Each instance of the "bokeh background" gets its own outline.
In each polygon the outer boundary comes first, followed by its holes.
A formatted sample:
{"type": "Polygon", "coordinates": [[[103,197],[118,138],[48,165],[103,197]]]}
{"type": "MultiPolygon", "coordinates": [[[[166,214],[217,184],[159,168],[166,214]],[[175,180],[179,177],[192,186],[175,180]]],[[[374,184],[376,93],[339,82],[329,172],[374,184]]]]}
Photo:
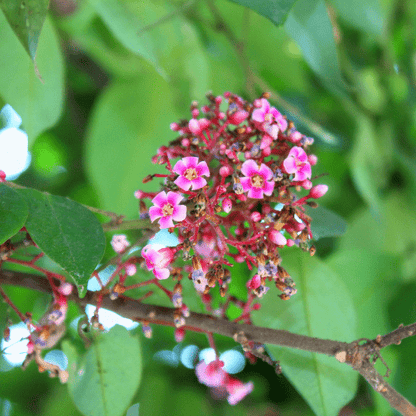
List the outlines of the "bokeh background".
{"type": "MultiPolygon", "coordinates": [[[[347,230],[342,236],[322,238],[316,242],[317,256],[344,282],[356,312],[356,337],[373,338],[416,320],[416,3],[412,0],[297,0],[283,25],[273,24],[274,15],[264,16],[237,3],[254,7],[254,1],[104,0],[51,0],[48,16],[41,33],[36,60],[40,80],[28,55],[0,11],[0,154],[0,168],[19,184],[71,198],[78,202],[123,214],[135,219],[139,211],[133,192],[137,189],[151,189],[152,184],[141,184],[142,177],[159,170],[149,161],[159,146],[175,138],[168,124],[189,117],[189,104],[196,99],[202,106],[208,90],[217,95],[229,90],[251,100],[266,91],[271,93],[270,101],[304,133],[315,138],[313,150],[319,159],[314,174],[325,174],[319,181],[330,186],[321,204],[347,221],[347,230]]],[[[184,342],[177,347],[171,329],[155,328],[152,340],[143,339],[144,373],[134,404],[139,404],[140,415],[192,415],[314,415],[307,403],[283,375],[278,377],[266,363],[238,365],[242,351],[230,340],[217,338],[219,350],[231,355],[239,378],[256,383],[254,392],[236,407],[215,399],[207,388],[198,383],[183,350],[194,355],[208,346],[204,336],[188,334],[184,342]]],[[[3,359],[0,376],[0,415],[80,415],[65,386],[38,371],[33,364],[24,372],[12,365],[12,350],[3,345],[3,359]]],[[[388,381],[411,401],[416,403],[416,341],[413,337],[382,352],[392,372],[388,381]]],[[[393,415],[387,403],[360,379],[353,400],[339,411],[341,416],[393,415]]],[[[49,298],[25,290],[8,288],[8,292],[19,307],[40,316],[49,298]]],[[[277,298],[268,303],[268,315],[279,314],[281,302],[277,298]]],[[[72,304],[68,324],[82,313],[72,304]]],[[[331,320],[331,309],[321,325],[339,325],[331,320]]],[[[137,415],[137,406],[129,410],[131,416],[137,415]]],[[[129,330],[141,337],[139,327],[129,330]]],[[[324,280],[320,289],[328,297],[324,280]]],[[[275,6],[291,3],[275,0],[275,6]]],[[[66,336],[76,337],[75,329],[66,336]]]]}

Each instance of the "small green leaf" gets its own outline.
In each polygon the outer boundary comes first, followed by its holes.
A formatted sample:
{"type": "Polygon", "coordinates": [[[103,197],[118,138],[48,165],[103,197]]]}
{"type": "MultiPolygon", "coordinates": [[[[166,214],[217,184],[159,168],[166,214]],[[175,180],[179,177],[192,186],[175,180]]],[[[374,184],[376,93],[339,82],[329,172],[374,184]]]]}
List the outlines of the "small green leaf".
{"type": "Polygon", "coordinates": [[[306,210],[307,214],[312,217],[311,230],[312,228],[313,238],[315,240],[319,240],[320,238],[340,236],[346,232],[347,224],[345,220],[340,216],[332,211],[325,208],[321,206],[314,209],[308,207],[306,210]]]}
{"type": "Polygon", "coordinates": [[[44,82],[39,80],[35,72],[33,63],[16,37],[8,24],[4,15],[0,11],[0,66],[2,73],[0,80],[0,96],[7,103],[19,114],[23,122],[23,127],[28,135],[29,142],[34,140],[39,134],[55,124],[60,116],[63,107],[64,81],[63,60],[58,39],[50,20],[46,19],[39,41],[39,45],[36,55],[36,64],[44,82]]]}
{"type": "Polygon", "coordinates": [[[33,61],[35,59],[39,38],[47,13],[49,0],[27,0],[23,1],[13,0],[0,0],[0,6],[6,18],[14,32],[33,61]]]}
{"type": "Polygon", "coordinates": [[[78,357],[75,349],[68,341],[64,341],[62,347],[69,360],[68,369],[69,375],[68,386],[69,392],[75,404],[82,413],[89,416],[120,416],[124,415],[139,386],[142,372],[142,361],[141,350],[138,338],[131,336],[124,327],[116,325],[109,333],[99,334],[88,351],[84,356],[78,357]]]}
{"type": "Polygon", "coordinates": [[[18,232],[25,224],[28,214],[28,208],[24,199],[15,191],[4,184],[0,184],[0,244],[2,244],[18,232]]]}
{"type": "Polygon", "coordinates": [[[32,189],[21,189],[17,191],[24,197],[29,208],[29,212],[26,227],[32,238],[42,251],[71,275],[77,285],[80,297],[86,293],[88,280],[103,255],[105,247],[105,239],[102,227],[97,219],[88,209],[74,201],[63,197],[46,194],[32,189]]]}
{"type": "MultiPolygon", "coordinates": [[[[297,286],[298,293],[285,303],[278,300],[272,290],[263,298],[263,305],[260,312],[253,315],[254,324],[270,328],[287,330],[299,334],[328,339],[350,342],[356,339],[355,309],[348,289],[335,273],[317,258],[308,256],[304,252],[293,251],[287,251],[282,255],[283,265],[292,276],[297,286]]],[[[341,408],[354,397],[357,386],[358,374],[347,365],[339,363],[335,358],[313,353],[269,345],[268,347],[276,360],[280,360],[284,374],[309,404],[316,414],[320,416],[336,416],[341,408]]]]}
{"type": "Polygon", "coordinates": [[[302,50],[304,58],[312,69],[323,81],[331,90],[341,95],[345,94],[345,85],[341,75],[333,33],[332,27],[325,4],[324,0],[298,0],[288,16],[284,26],[287,32],[302,50]]]}
{"type": "Polygon", "coordinates": [[[230,0],[236,3],[251,9],[255,11],[259,14],[271,20],[274,24],[278,26],[282,25],[285,21],[292,7],[297,0],[230,0]]]}

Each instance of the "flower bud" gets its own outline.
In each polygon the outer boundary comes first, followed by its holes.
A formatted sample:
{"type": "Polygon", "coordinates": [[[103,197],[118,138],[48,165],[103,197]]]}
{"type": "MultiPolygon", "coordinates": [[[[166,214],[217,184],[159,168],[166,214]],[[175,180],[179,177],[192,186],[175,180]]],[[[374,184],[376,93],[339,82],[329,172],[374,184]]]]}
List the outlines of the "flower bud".
{"type": "Polygon", "coordinates": [[[180,342],[182,342],[185,336],[185,331],[184,327],[180,327],[182,328],[176,328],[174,333],[175,341],[179,343],[180,342]]]}
{"type": "Polygon", "coordinates": [[[222,177],[226,177],[232,174],[232,168],[228,166],[222,166],[219,171],[219,172],[222,177]]]}
{"type": "Polygon", "coordinates": [[[311,166],[317,165],[316,164],[318,160],[317,156],[312,154],[308,156],[308,160],[311,166]]]}
{"type": "Polygon", "coordinates": [[[229,122],[234,125],[237,125],[244,121],[244,120],[248,118],[249,113],[248,112],[243,110],[238,110],[240,111],[237,111],[228,117],[229,122]]]}
{"type": "Polygon", "coordinates": [[[251,220],[255,222],[257,222],[261,220],[261,214],[259,212],[255,211],[253,212],[252,212],[251,216],[251,220]]]}
{"type": "Polygon", "coordinates": [[[283,235],[282,233],[274,229],[273,229],[268,233],[268,237],[274,244],[279,245],[286,245],[287,241],[287,240],[283,235]]]}
{"type": "Polygon", "coordinates": [[[199,120],[193,119],[190,120],[188,125],[189,129],[194,135],[198,135],[200,134],[202,130],[198,121],[199,120]]]}
{"type": "Polygon", "coordinates": [[[229,213],[231,211],[232,207],[232,201],[228,198],[224,198],[222,205],[224,212],[229,213]]]}
{"type": "Polygon", "coordinates": [[[326,185],[324,185],[320,184],[322,185],[317,185],[315,186],[310,190],[309,197],[316,199],[317,199],[325,195],[328,190],[328,186],[326,185]]]}
{"type": "Polygon", "coordinates": [[[6,173],[4,171],[0,170],[0,183],[3,182],[7,181],[6,180],[6,173]]]}

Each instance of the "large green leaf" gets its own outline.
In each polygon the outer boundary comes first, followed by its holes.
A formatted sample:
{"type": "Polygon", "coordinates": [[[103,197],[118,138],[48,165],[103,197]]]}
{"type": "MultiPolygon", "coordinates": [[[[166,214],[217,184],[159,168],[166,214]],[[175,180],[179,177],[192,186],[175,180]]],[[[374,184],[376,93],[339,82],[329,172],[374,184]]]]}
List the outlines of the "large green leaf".
{"type": "Polygon", "coordinates": [[[177,119],[172,104],[172,95],[168,85],[156,72],[142,74],[141,78],[127,82],[115,82],[109,86],[100,98],[93,113],[87,135],[86,157],[87,163],[87,172],[95,187],[99,196],[102,208],[132,216],[137,216],[138,205],[133,195],[136,189],[155,190],[158,186],[158,180],[142,185],[142,179],[149,174],[157,172],[163,173],[167,170],[151,163],[151,157],[156,153],[159,146],[166,144],[175,137],[170,130],[169,124],[177,119]]]}
{"type": "MultiPolygon", "coordinates": [[[[356,337],[355,311],[348,288],[334,272],[317,258],[308,256],[299,250],[282,253],[283,264],[297,284],[298,293],[288,301],[282,302],[276,300],[276,295],[271,291],[264,297],[261,311],[252,317],[255,324],[271,328],[288,330],[298,334],[349,342],[353,341],[356,337]]],[[[334,358],[313,353],[269,345],[268,347],[275,359],[280,360],[284,374],[309,404],[316,414],[320,416],[336,416],[341,408],[354,397],[357,385],[358,374],[345,364],[341,364],[334,358]]]]}
{"type": "Polygon", "coordinates": [[[292,7],[297,0],[230,0],[236,3],[251,9],[255,11],[259,14],[267,18],[273,22],[276,26],[282,25],[285,21],[292,7]]]}
{"type": "Polygon", "coordinates": [[[340,71],[332,27],[325,4],[324,0],[298,0],[291,11],[286,21],[284,26],[289,35],[294,39],[302,51],[304,58],[312,69],[323,81],[332,90],[340,94],[344,93],[345,86],[340,71]]]}
{"type": "Polygon", "coordinates": [[[29,208],[29,214],[25,225],[30,235],[42,251],[71,275],[78,287],[80,297],[85,294],[89,278],[102,257],[105,247],[105,239],[102,227],[97,219],[88,209],[74,201],[63,197],[46,194],[32,189],[21,189],[17,191],[24,197],[29,208]]]}
{"type": "Polygon", "coordinates": [[[311,216],[312,220],[311,227],[313,235],[313,239],[316,240],[326,237],[332,237],[339,236],[345,233],[347,226],[346,221],[340,216],[334,212],[330,210],[320,206],[314,209],[310,208],[306,209],[307,214],[311,216]]]}
{"type": "Polygon", "coordinates": [[[116,325],[109,332],[97,336],[90,348],[84,356],[78,357],[75,348],[67,341],[63,341],[63,351],[67,355],[69,363],[68,368],[69,375],[68,386],[69,392],[75,404],[81,412],[87,416],[119,416],[124,415],[139,386],[142,372],[142,361],[141,350],[138,338],[131,336],[124,327],[116,325]]]}
{"type": "Polygon", "coordinates": [[[4,101],[11,105],[21,117],[23,121],[23,126],[32,141],[42,132],[56,123],[60,116],[63,107],[64,85],[63,61],[58,40],[50,20],[46,19],[39,41],[36,57],[36,63],[42,78],[42,82],[36,74],[33,63],[8,24],[4,15],[0,12],[0,67],[1,71],[0,82],[0,95],[4,101]]]}
{"type": "Polygon", "coordinates": [[[18,232],[25,224],[28,214],[28,208],[23,198],[16,192],[4,184],[0,184],[0,244],[2,244],[18,232]]]}
{"type": "Polygon", "coordinates": [[[23,1],[13,0],[0,0],[0,6],[3,12],[15,34],[19,39],[25,49],[33,61],[35,59],[39,38],[47,13],[49,0],[27,0],[23,1]]]}
{"type": "Polygon", "coordinates": [[[379,0],[368,0],[364,1],[360,0],[329,0],[334,6],[338,15],[350,24],[360,30],[377,36],[381,36],[383,32],[383,27],[385,22],[381,5],[379,0]]]}

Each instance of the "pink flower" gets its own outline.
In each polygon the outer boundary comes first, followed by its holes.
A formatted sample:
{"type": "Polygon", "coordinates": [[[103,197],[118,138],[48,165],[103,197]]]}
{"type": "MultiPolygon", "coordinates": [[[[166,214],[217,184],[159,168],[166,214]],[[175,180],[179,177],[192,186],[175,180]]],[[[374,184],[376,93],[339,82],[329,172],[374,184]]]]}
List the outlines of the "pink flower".
{"type": "Polygon", "coordinates": [[[254,387],[253,383],[249,382],[245,384],[239,380],[231,377],[229,377],[226,384],[226,388],[229,395],[227,399],[230,405],[234,405],[241,401],[247,394],[251,393],[254,387]]]}
{"type": "Polygon", "coordinates": [[[308,160],[308,157],[304,150],[300,147],[293,147],[290,151],[288,156],[283,162],[284,167],[287,173],[291,174],[295,174],[294,181],[301,181],[311,178],[311,166],[308,160]]]}
{"type": "Polygon", "coordinates": [[[146,245],[141,252],[142,257],[145,259],[146,266],[149,271],[152,271],[156,278],[160,280],[163,280],[168,278],[170,274],[169,268],[165,267],[172,262],[173,256],[171,249],[162,249],[158,251],[151,248],[151,245],[146,245]]]}
{"type": "Polygon", "coordinates": [[[252,119],[259,124],[259,128],[261,126],[264,131],[274,139],[277,139],[278,134],[279,130],[283,131],[287,129],[287,121],[283,117],[281,113],[275,108],[270,106],[270,103],[266,99],[262,98],[261,100],[256,100],[256,104],[260,107],[253,111],[252,115],[252,119]]]}
{"type": "Polygon", "coordinates": [[[250,159],[243,163],[241,170],[241,172],[246,176],[240,179],[241,184],[244,192],[248,191],[248,197],[252,198],[261,199],[263,198],[263,194],[270,196],[272,193],[274,188],[273,173],[271,169],[264,164],[260,164],[260,168],[255,161],[250,159]]]}
{"type": "Polygon", "coordinates": [[[120,253],[124,251],[130,244],[126,237],[126,235],[122,234],[120,235],[115,235],[112,237],[111,244],[113,249],[116,253],[120,253]]]}
{"type": "Polygon", "coordinates": [[[183,198],[179,193],[169,191],[166,195],[166,192],[162,191],[155,196],[151,202],[155,205],[149,209],[149,215],[152,222],[156,219],[160,217],[159,224],[161,229],[173,227],[173,220],[180,222],[186,218],[186,206],[178,204],[183,198]]]}
{"type": "Polygon", "coordinates": [[[224,362],[217,359],[206,365],[204,359],[198,363],[195,368],[196,374],[199,382],[206,385],[210,387],[222,387],[227,380],[228,374],[223,370],[224,362]]]}
{"type": "Polygon", "coordinates": [[[185,157],[176,163],[172,170],[180,176],[173,182],[183,190],[188,191],[192,187],[193,191],[204,187],[208,182],[200,176],[205,176],[209,177],[210,173],[207,165],[205,161],[199,162],[198,164],[199,159],[196,157],[185,157]]]}

